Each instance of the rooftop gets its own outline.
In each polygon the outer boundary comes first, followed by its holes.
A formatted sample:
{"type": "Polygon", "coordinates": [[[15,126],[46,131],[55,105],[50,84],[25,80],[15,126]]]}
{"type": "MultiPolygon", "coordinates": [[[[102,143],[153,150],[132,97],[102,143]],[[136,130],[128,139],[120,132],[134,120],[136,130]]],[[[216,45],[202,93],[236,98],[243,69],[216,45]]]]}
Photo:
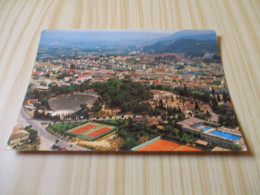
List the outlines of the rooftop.
{"type": "Polygon", "coordinates": [[[194,124],[203,122],[203,121],[197,118],[193,117],[179,122],[177,124],[184,126],[185,125],[192,126],[194,124]]]}
{"type": "Polygon", "coordinates": [[[161,137],[157,137],[153,139],[146,142],[131,149],[133,151],[202,151],[199,149],[195,148],[185,145],[181,145],[175,142],[169,140],[161,139],[161,137]]]}

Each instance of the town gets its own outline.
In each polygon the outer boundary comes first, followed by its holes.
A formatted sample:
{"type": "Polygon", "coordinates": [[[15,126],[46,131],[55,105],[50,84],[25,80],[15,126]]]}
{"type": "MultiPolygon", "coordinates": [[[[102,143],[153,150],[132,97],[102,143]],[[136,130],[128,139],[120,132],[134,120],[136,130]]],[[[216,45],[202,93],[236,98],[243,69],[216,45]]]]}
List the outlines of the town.
{"type": "Polygon", "coordinates": [[[127,55],[116,55],[103,52],[83,52],[75,48],[71,49],[72,56],[64,55],[62,49],[56,47],[55,52],[47,52],[43,49],[39,49],[36,62],[34,66],[31,79],[19,118],[20,124],[17,124],[9,142],[10,147],[22,150],[68,150],[129,151],[216,151],[247,150],[234,114],[233,107],[225,80],[223,66],[218,61],[208,60],[208,53],[202,57],[190,57],[180,53],[147,53],[133,50],[127,55]]]}

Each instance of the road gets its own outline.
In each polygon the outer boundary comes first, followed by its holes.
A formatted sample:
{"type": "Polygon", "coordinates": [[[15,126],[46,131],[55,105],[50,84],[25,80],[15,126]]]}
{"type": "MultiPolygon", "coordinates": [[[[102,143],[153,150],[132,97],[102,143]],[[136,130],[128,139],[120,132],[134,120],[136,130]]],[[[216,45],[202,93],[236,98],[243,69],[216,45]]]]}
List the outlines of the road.
{"type": "Polygon", "coordinates": [[[52,145],[53,145],[58,138],[59,142],[58,144],[62,147],[66,147],[68,150],[70,147],[70,145],[73,145],[71,149],[73,151],[86,151],[89,149],[82,147],[81,147],[72,143],[59,138],[53,135],[46,130],[47,125],[43,125],[41,124],[45,122],[50,123],[50,121],[39,120],[35,120],[31,118],[28,115],[22,107],[20,114],[20,123],[22,119],[24,124],[25,121],[28,125],[30,125],[37,131],[41,141],[39,150],[51,150],[52,145]]]}
{"type": "MultiPolygon", "coordinates": [[[[39,150],[51,150],[51,148],[58,138],[59,142],[58,144],[62,147],[65,147],[73,151],[88,151],[89,149],[82,147],[78,146],[77,144],[73,143],[70,142],[60,138],[56,135],[54,135],[47,131],[46,129],[49,123],[53,123],[51,121],[45,120],[34,119],[29,116],[25,111],[22,107],[17,123],[25,127],[29,125],[31,125],[33,129],[37,131],[40,138],[40,145],[39,150]],[[47,123],[44,126],[43,123],[47,123]],[[72,147],[69,146],[72,145],[72,147]]],[[[109,119],[122,119],[122,117],[120,116],[114,116],[109,119]]],[[[123,118],[133,117],[133,115],[127,114],[123,116],[125,117],[123,118]]],[[[101,117],[99,119],[93,118],[88,119],[90,120],[105,120],[101,117]]],[[[141,115],[136,115],[136,117],[141,117],[141,115]]]]}

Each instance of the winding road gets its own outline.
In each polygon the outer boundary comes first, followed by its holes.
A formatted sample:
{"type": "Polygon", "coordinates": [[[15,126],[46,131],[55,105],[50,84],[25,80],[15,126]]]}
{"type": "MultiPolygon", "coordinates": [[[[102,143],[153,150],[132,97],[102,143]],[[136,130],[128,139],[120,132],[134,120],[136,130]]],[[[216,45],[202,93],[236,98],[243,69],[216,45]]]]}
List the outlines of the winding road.
{"type": "Polygon", "coordinates": [[[33,119],[27,114],[23,108],[22,108],[18,119],[18,123],[23,123],[23,125],[27,124],[30,125],[37,131],[40,138],[40,146],[39,150],[51,150],[51,148],[58,138],[59,142],[58,144],[62,147],[65,147],[73,151],[86,151],[89,149],[82,147],[81,147],[72,143],[59,138],[53,135],[46,130],[47,125],[42,125],[42,123],[50,123],[50,121],[41,120],[37,120],[33,119]],[[70,149],[70,145],[72,145],[72,146],[70,149]]]}

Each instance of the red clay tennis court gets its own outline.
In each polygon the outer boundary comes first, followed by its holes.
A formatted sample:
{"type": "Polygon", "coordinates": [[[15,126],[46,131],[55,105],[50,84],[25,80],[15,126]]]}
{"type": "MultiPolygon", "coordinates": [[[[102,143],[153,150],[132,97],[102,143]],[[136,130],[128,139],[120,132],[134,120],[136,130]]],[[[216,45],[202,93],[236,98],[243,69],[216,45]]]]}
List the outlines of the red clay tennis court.
{"type": "Polygon", "coordinates": [[[74,133],[79,134],[80,134],[86,131],[96,127],[96,125],[92,124],[88,124],[84,126],[76,129],[70,132],[74,133]]]}
{"type": "Polygon", "coordinates": [[[102,127],[104,128],[101,128],[97,130],[86,135],[86,136],[91,137],[95,137],[100,135],[106,132],[111,130],[111,128],[106,127],[102,127]]]}
{"type": "Polygon", "coordinates": [[[160,139],[156,141],[143,147],[136,150],[137,151],[172,151],[179,146],[181,146],[177,143],[165,140],[160,139]]]}

